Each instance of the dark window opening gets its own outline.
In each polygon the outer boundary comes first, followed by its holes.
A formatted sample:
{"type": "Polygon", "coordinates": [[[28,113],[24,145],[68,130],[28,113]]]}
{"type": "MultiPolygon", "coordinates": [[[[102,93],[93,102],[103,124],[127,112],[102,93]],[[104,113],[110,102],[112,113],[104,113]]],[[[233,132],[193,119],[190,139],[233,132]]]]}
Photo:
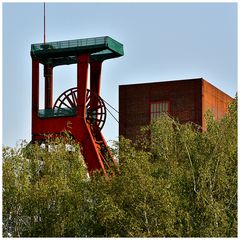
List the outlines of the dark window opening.
{"type": "Polygon", "coordinates": [[[154,102],[150,103],[150,119],[151,121],[158,118],[159,116],[160,118],[161,113],[170,113],[170,102],[168,101],[161,101],[157,102],[154,102]]]}

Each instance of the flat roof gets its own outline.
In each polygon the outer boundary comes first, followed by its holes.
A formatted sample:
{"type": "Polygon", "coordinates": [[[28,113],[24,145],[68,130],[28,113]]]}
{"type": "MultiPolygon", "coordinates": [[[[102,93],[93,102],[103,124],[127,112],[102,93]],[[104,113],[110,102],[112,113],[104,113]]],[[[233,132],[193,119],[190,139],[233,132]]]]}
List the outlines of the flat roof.
{"type": "Polygon", "coordinates": [[[185,82],[196,81],[204,82],[210,85],[214,88],[226,95],[233,99],[233,97],[232,97],[218,88],[212,84],[210,83],[206,80],[202,78],[195,78],[191,79],[185,79],[175,80],[171,80],[156,82],[140,83],[133,84],[129,84],[119,85],[119,88],[124,88],[140,86],[145,87],[143,86],[150,85],[156,85],[173,84],[181,84],[185,82]]]}
{"type": "Polygon", "coordinates": [[[186,79],[170,80],[164,80],[156,82],[149,82],[141,83],[125,84],[119,85],[119,87],[138,86],[144,85],[143,86],[147,85],[162,84],[166,84],[173,83],[171,84],[179,83],[187,81],[201,81],[205,79],[202,78],[196,78],[192,79],[186,79]]]}
{"type": "Polygon", "coordinates": [[[31,55],[32,59],[37,59],[43,64],[52,64],[53,66],[75,64],[76,62],[76,56],[82,54],[89,53],[91,61],[103,61],[107,59],[113,58],[120,57],[124,55],[123,44],[122,44],[108,36],[101,37],[90,38],[70,40],[52,42],[31,44],[31,55]]]}

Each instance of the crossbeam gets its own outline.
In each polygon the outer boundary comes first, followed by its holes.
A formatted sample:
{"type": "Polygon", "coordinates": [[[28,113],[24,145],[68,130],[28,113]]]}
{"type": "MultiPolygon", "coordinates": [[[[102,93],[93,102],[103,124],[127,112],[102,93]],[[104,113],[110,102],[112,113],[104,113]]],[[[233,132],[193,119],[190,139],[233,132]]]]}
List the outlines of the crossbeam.
{"type": "Polygon", "coordinates": [[[119,57],[124,56],[123,45],[110,37],[106,36],[102,37],[90,38],[71,40],[51,42],[47,42],[46,44],[41,43],[31,44],[31,57],[35,60],[39,60],[43,64],[49,64],[53,66],[75,64],[77,63],[76,55],[86,54],[90,54],[90,61],[103,61],[107,59],[119,57]]]}

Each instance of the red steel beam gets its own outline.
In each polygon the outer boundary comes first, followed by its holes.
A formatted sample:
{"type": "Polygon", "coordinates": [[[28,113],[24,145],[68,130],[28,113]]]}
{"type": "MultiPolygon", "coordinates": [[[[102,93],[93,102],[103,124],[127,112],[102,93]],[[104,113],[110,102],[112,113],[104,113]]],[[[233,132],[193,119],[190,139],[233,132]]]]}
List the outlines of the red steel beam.
{"type": "Polygon", "coordinates": [[[44,65],[44,69],[45,85],[45,109],[51,109],[53,105],[53,67],[50,65],[44,65]]]}

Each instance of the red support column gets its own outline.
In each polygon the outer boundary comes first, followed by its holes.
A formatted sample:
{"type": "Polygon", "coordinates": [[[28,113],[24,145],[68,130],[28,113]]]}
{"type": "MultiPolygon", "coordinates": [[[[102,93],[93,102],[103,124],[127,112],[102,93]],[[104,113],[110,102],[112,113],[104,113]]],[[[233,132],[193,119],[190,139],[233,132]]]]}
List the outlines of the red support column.
{"type": "Polygon", "coordinates": [[[51,65],[47,64],[45,66],[44,64],[44,69],[45,85],[45,109],[52,109],[53,92],[53,67],[51,65]]]}
{"type": "Polygon", "coordinates": [[[87,85],[88,73],[89,56],[90,55],[87,54],[83,55],[77,56],[77,89],[78,87],[77,94],[77,115],[81,115],[79,116],[85,118],[86,110],[85,112],[86,94],[87,85]]]}
{"type": "Polygon", "coordinates": [[[37,60],[32,60],[32,114],[37,114],[39,109],[39,61],[37,60]]]}
{"type": "Polygon", "coordinates": [[[39,104],[39,61],[37,60],[32,60],[32,141],[34,138],[34,133],[36,126],[37,123],[36,122],[38,116],[39,104]]]}
{"type": "Polygon", "coordinates": [[[100,90],[101,76],[102,62],[98,61],[95,61],[90,63],[90,90],[94,92],[99,96],[100,94],[100,90]]]}
{"type": "Polygon", "coordinates": [[[79,118],[78,129],[74,129],[73,134],[76,140],[80,142],[82,146],[82,153],[85,158],[89,173],[92,174],[93,171],[98,170],[103,170],[104,175],[106,173],[97,148],[96,147],[94,138],[91,132],[90,125],[86,121],[86,100],[87,84],[88,74],[89,54],[84,54],[86,55],[81,55],[77,57],[77,89],[78,87],[77,94],[77,118],[79,118]]]}
{"type": "MultiPolygon", "coordinates": [[[[95,61],[90,63],[90,90],[99,96],[100,94],[100,90],[101,76],[102,62],[99,61],[95,61]]],[[[91,98],[91,94],[90,96],[90,105],[93,109],[96,108],[98,103],[97,98],[91,98]]],[[[96,113],[97,115],[97,112],[96,113]]]]}

